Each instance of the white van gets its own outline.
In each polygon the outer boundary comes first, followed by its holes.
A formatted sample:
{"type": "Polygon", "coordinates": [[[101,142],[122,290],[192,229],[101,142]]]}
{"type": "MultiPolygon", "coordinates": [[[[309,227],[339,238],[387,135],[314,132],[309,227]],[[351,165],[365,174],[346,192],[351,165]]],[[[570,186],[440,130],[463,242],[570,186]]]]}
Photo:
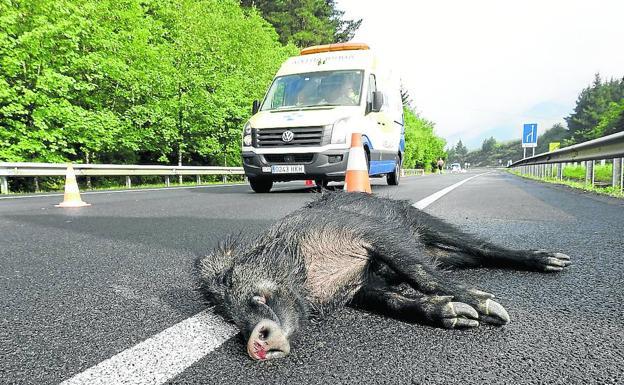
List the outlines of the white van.
{"type": "Polygon", "coordinates": [[[301,55],[290,58],[283,64],[274,79],[262,103],[254,101],[253,115],[244,127],[242,145],[243,168],[254,192],[269,192],[274,181],[315,180],[317,184],[324,186],[330,181],[344,180],[352,131],[362,133],[371,177],[385,175],[389,185],[398,185],[404,150],[403,110],[398,79],[394,77],[390,68],[383,67],[366,44],[342,43],[307,48],[301,51],[301,55]]]}

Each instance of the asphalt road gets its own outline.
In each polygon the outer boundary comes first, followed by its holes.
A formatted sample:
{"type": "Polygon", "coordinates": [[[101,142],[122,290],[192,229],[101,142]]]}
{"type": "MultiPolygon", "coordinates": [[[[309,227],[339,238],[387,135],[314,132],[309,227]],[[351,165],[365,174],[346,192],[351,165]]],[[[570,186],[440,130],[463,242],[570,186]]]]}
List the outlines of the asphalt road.
{"type": "MultiPolygon", "coordinates": [[[[574,265],[559,275],[480,269],[448,273],[457,279],[495,294],[511,315],[511,323],[501,328],[486,326],[470,331],[445,330],[405,323],[348,308],[331,315],[322,323],[309,325],[295,340],[293,351],[287,358],[258,364],[249,359],[239,338],[231,339],[168,382],[172,384],[482,384],[624,384],[624,235],[624,202],[525,180],[498,171],[469,181],[425,209],[483,237],[511,247],[552,249],[571,255],[574,265]]],[[[191,266],[194,258],[205,253],[227,234],[239,232],[258,233],[279,218],[315,197],[310,190],[293,184],[276,186],[280,190],[270,194],[255,194],[246,186],[240,186],[84,195],[92,207],[68,210],[54,208],[60,197],[43,197],[0,201],[0,384],[57,384],[205,309],[192,288],[191,266]]],[[[416,201],[471,175],[466,173],[404,178],[400,187],[374,186],[375,194],[416,201]]]]}

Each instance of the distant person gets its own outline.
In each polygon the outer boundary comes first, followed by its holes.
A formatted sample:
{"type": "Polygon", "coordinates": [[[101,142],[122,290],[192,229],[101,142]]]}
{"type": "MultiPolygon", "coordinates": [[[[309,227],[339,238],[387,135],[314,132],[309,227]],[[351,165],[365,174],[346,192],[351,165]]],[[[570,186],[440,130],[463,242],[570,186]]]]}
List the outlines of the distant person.
{"type": "Polygon", "coordinates": [[[443,169],[444,163],[443,159],[441,158],[439,158],[437,162],[438,173],[441,174],[443,169]]]}

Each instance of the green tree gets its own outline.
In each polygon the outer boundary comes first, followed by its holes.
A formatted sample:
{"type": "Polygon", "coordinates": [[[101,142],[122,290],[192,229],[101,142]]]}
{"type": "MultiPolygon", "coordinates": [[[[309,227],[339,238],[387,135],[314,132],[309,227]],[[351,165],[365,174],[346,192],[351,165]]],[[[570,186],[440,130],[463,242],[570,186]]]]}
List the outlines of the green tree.
{"type": "Polygon", "coordinates": [[[598,73],[596,75],[592,85],[582,90],[579,96],[573,113],[565,118],[568,126],[570,137],[566,144],[571,144],[592,139],[604,134],[607,129],[603,127],[595,129],[600,124],[604,114],[612,113],[613,109],[617,110],[617,106],[624,97],[624,79],[616,80],[603,81],[598,73]],[[612,103],[617,103],[614,107],[612,103]]]}
{"type": "Polygon", "coordinates": [[[444,150],[445,141],[434,134],[434,124],[431,122],[421,117],[410,109],[404,107],[405,141],[405,153],[403,162],[404,168],[422,168],[429,170],[439,157],[446,158],[446,154],[444,150]]]}
{"type": "Polygon", "coordinates": [[[144,163],[184,161],[205,164],[222,164],[226,157],[235,163],[239,162],[241,126],[249,115],[252,99],[261,97],[280,63],[297,50],[292,46],[282,46],[273,27],[254,10],[243,11],[236,1],[113,0],[1,0],[0,6],[0,160],[27,161],[74,161],[144,163]]]}
{"type": "Polygon", "coordinates": [[[453,163],[455,162],[459,163],[463,165],[466,162],[468,151],[467,147],[462,143],[461,138],[453,149],[453,155],[452,159],[449,155],[449,161],[453,163]]]}
{"type": "Polygon", "coordinates": [[[494,137],[490,137],[490,138],[484,140],[483,144],[482,145],[482,152],[486,153],[490,153],[494,151],[496,149],[497,143],[495,138],[494,137]]]}
{"type": "Polygon", "coordinates": [[[264,17],[268,21],[274,26],[280,37],[282,44],[291,43],[299,47],[349,41],[360,25],[362,20],[343,20],[344,12],[337,9],[335,1],[331,0],[282,0],[278,1],[266,0],[243,0],[239,3],[245,7],[258,9],[264,17]]]}

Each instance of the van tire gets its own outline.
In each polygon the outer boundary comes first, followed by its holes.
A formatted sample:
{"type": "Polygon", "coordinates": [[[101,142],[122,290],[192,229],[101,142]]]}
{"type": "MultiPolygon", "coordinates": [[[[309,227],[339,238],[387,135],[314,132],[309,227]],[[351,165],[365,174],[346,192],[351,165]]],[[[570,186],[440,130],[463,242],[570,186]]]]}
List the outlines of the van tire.
{"type": "Polygon", "coordinates": [[[401,161],[400,157],[397,156],[395,159],[395,168],[393,172],[387,174],[387,177],[386,175],[388,185],[390,185],[394,186],[399,185],[400,179],[401,165],[401,161]]]}
{"type": "Polygon", "coordinates": [[[271,179],[261,178],[249,178],[249,183],[253,191],[257,193],[266,193],[270,192],[271,188],[272,188],[273,182],[271,179]]]}

